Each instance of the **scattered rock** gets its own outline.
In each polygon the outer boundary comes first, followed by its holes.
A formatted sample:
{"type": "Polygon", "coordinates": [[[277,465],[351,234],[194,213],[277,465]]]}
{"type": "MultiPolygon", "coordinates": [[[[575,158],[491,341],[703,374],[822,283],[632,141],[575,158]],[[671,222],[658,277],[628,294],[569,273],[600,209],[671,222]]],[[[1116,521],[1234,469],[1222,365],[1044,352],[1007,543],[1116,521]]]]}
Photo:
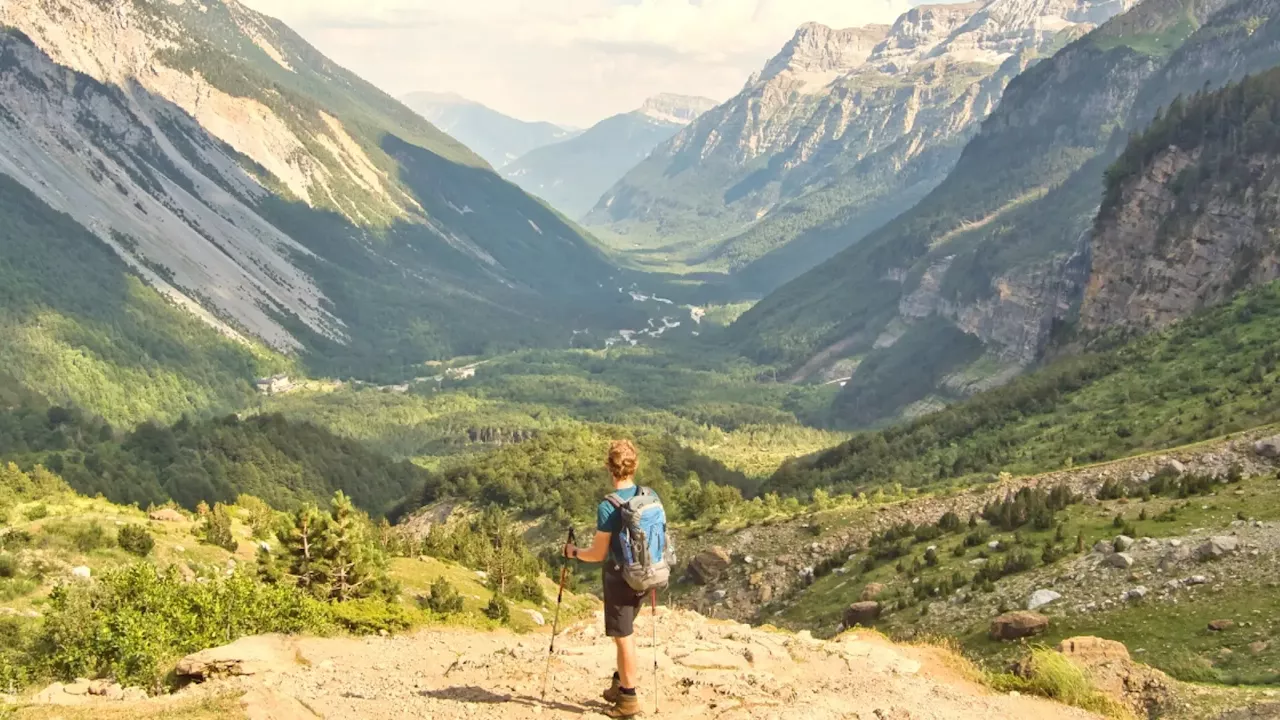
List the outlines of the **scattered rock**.
{"type": "Polygon", "coordinates": [[[1014,640],[1037,635],[1046,631],[1049,625],[1049,619],[1042,614],[1026,611],[1018,611],[1001,615],[993,620],[990,629],[990,635],[993,639],[1005,641],[1014,640]]]}
{"type": "Polygon", "coordinates": [[[119,700],[123,699],[124,693],[124,688],[117,684],[109,681],[99,680],[91,683],[89,687],[89,694],[93,696],[102,697],[109,700],[119,700]]]}
{"type": "Polygon", "coordinates": [[[851,604],[843,613],[843,623],[848,628],[856,626],[872,627],[879,618],[881,613],[881,604],[876,601],[863,601],[851,604]]]}
{"type": "Polygon", "coordinates": [[[1203,585],[1208,583],[1209,581],[1207,577],[1203,575],[1194,575],[1184,579],[1183,584],[1188,586],[1203,585]]]}
{"type": "Polygon", "coordinates": [[[545,617],[539,611],[531,609],[525,609],[525,611],[529,616],[536,626],[544,626],[546,623],[545,617]]]}
{"type": "Polygon", "coordinates": [[[696,555],[690,563],[689,572],[695,582],[705,585],[714,581],[731,565],[732,561],[728,552],[720,547],[714,547],[696,555]]]}
{"type": "Polygon", "coordinates": [[[719,602],[724,600],[727,596],[727,590],[719,589],[714,591],[711,595],[713,601],[719,602]]]}
{"type": "Polygon", "coordinates": [[[1130,661],[1130,655],[1125,645],[1119,642],[1090,636],[1081,636],[1062,641],[1056,649],[1074,661],[1078,661],[1090,666],[1103,662],[1119,660],[1130,661]]]}
{"type": "Polygon", "coordinates": [[[1060,593],[1047,589],[1041,589],[1032,593],[1027,603],[1027,610],[1033,611],[1058,600],[1062,597],[1060,593]]]}
{"type": "Polygon", "coordinates": [[[1170,470],[1180,476],[1186,474],[1187,470],[1186,466],[1181,462],[1176,459],[1169,459],[1161,466],[1170,470]]]}
{"type": "Polygon", "coordinates": [[[1123,569],[1129,569],[1134,563],[1134,559],[1129,553],[1118,552],[1107,556],[1105,562],[1108,566],[1123,569]]]}
{"type": "Polygon", "coordinates": [[[1257,641],[1250,644],[1248,647],[1251,653],[1256,655],[1266,651],[1270,647],[1270,643],[1267,641],[1257,641]]]}
{"type": "Polygon", "coordinates": [[[863,590],[860,596],[860,600],[865,601],[869,601],[878,599],[885,589],[884,585],[880,583],[869,583],[863,590]]]}
{"type": "Polygon", "coordinates": [[[1148,592],[1148,589],[1144,586],[1139,586],[1129,590],[1125,593],[1124,600],[1133,601],[1144,599],[1148,592]]]}
{"type": "Polygon", "coordinates": [[[1237,538],[1232,536],[1214,536],[1198,547],[1195,552],[1195,557],[1201,561],[1214,560],[1235,552],[1238,548],[1239,543],[1237,538]]]}
{"type": "Polygon", "coordinates": [[[187,519],[182,513],[172,508],[162,508],[150,512],[148,516],[151,520],[161,522],[183,522],[187,519]]]}
{"type": "Polygon", "coordinates": [[[85,566],[73,567],[71,571],[72,576],[81,579],[87,579],[91,578],[91,569],[85,566]]]}
{"type": "Polygon", "coordinates": [[[1236,627],[1235,621],[1228,619],[1211,620],[1208,624],[1208,630],[1216,632],[1223,632],[1231,630],[1236,627]]]}
{"type": "Polygon", "coordinates": [[[1133,538],[1123,535],[1119,535],[1113,541],[1113,547],[1118,552],[1124,552],[1130,549],[1134,545],[1135,541],[1133,538]]]}
{"type": "Polygon", "coordinates": [[[993,540],[988,543],[987,548],[994,551],[999,550],[1001,546],[1001,542],[997,540],[993,540]]]}
{"type": "Polygon", "coordinates": [[[1255,442],[1254,447],[1255,452],[1260,456],[1273,459],[1280,458],[1280,436],[1273,436],[1267,438],[1261,439],[1255,442]]]}
{"type": "Polygon", "coordinates": [[[1111,554],[1115,549],[1114,544],[1100,539],[1093,547],[1093,552],[1103,554],[1111,554]]]}

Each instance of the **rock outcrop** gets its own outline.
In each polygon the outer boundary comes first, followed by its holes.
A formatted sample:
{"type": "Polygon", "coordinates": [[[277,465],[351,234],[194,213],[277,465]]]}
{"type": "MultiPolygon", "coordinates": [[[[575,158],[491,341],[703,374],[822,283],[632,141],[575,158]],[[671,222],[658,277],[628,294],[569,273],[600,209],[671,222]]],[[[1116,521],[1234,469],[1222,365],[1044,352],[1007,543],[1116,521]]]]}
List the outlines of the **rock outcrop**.
{"type": "Polygon", "coordinates": [[[722,548],[714,547],[697,554],[690,562],[688,570],[695,582],[705,585],[715,581],[732,563],[729,553],[722,548]]]}

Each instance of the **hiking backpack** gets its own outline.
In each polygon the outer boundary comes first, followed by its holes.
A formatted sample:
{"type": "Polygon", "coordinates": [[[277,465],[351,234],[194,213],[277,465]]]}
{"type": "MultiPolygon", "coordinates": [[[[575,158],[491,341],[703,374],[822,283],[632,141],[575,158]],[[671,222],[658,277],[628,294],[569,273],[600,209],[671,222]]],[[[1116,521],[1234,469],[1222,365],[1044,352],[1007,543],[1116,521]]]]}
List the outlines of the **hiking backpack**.
{"type": "Polygon", "coordinates": [[[616,559],[623,578],[632,589],[639,593],[664,587],[668,584],[672,565],[676,563],[674,547],[667,533],[667,518],[661,500],[653,490],[641,486],[630,500],[624,501],[616,492],[607,496],[605,500],[621,513],[619,541],[623,556],[616,559]]]}

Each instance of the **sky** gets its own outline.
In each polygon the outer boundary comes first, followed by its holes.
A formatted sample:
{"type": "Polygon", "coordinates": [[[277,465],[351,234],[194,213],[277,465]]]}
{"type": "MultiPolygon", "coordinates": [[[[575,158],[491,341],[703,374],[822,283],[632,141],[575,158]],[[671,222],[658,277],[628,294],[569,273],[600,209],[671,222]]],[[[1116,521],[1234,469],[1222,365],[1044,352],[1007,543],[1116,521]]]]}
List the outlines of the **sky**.
{"type": "Polygon", "coordinates": [[[663,92],[705,96],[721,102],[728,99],[790,39],[799,25],[814,20],[837,28],[891,21],[917,0],[241,0],[245,5],[283,20],[332,59],[396,96],[415,91],[454,92],[516,117],[584,128],[605,117],[638,108],[645,98],[663,92]]]}

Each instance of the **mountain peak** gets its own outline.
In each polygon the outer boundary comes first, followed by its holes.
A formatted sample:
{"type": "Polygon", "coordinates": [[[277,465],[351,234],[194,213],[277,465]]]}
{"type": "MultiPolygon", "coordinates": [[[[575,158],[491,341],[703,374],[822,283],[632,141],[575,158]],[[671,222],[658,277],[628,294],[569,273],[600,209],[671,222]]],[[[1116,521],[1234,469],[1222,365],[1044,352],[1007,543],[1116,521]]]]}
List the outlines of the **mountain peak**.
{"type": "Polygon", "coordinates": [[[699,116],[715,107],[717,102],[708,98],[667,93],[662,93],[647,99],[639,109],[640,113],[652,119],[673,124],[687,125],[699,116]]]}
{"type": "Polygon", "coordinates": [[[792,40],[770,61],[759,75],[753,78],[753,82],[768,81],[784,73],[830,75],[833,79],[862,65],[891,29],[886,25],[872,25],[838,30],[816,22],[809,22],[799,27],[792,40]]]}

